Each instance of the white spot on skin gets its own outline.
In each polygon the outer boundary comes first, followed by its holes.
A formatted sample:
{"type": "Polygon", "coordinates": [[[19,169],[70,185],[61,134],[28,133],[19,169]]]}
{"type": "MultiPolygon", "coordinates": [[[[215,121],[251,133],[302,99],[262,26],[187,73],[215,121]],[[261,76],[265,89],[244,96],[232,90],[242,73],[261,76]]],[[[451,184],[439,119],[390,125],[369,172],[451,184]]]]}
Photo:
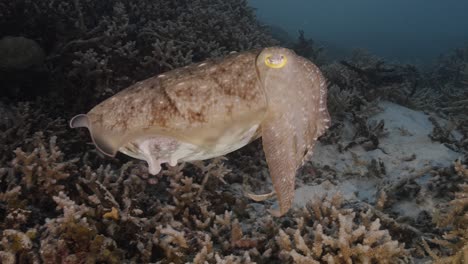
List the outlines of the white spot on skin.
{"type": "Polygon", "coordinates": [[[207,65],[206,61],[205,63],[200,63],[202,64],[198,65],[198,67],[202,67],[206,65],[207,65]]]}
{"type": "Polygon", "coordinates": [[[169,162],[169,165],[172,167],[176,166],[178,162],[177,159],[176,159],[172,157],[171,158],[169,162]]]}
{"type": "Polygon", "coordinates": [[[185,82],[181,82],[177,84],[177,86],[181,86],[185,84],[185,82]]]}
{"type": "Polygon", "coordinates": [[[160,75],[156,77],[158,78],[162,78],[166,76],[165,74],[160,74],[160,75]]]}

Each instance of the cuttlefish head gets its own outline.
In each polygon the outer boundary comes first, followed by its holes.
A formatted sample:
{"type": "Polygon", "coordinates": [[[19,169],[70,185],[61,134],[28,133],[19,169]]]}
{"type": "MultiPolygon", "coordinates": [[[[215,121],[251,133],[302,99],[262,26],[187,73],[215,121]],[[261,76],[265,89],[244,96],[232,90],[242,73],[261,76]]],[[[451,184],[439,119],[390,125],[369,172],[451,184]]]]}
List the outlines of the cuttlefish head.
{"type": "Polygon", "coordinates": [[[284,48],[274,47],[265,49],[257,56],[256,65],[259,78],[267,97],[268,104],[267,115],[261,125],[262,142],[274,188],[279,204],[279,211],[274,211],[274,215],[282,215],[288,211],[294,199],[295,179],[296,171],[311,154],[312,149],[318,137],[328,127],[329,117],[326,107],[326,89],[325,80],[316,66],[311,62],[297,55],[292,51],[284,48]]]}

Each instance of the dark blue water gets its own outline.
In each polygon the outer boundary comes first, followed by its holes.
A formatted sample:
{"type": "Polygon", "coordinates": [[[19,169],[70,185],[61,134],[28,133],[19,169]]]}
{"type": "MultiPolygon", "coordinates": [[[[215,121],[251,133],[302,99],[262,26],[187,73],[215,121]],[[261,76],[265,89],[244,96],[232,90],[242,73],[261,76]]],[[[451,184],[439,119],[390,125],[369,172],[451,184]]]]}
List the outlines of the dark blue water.
{"type": "Polygon", "coordinates": [[[287,31],[292,37],[296,37],[299,29],[303,29],[308,37],[321,42],[328,48],[329,54],[339,56],[355,48],[364,48],[375,54],[390,60],[398,60],[402,62],[423,63],[430,62],[440,54],[457,47],[463,47],[468,41],[468,1],[456,0],[395,0],[391,1],[377,0],[344,1],[338,0],[287,0],[249,0],[250,4],[257,8],[257,14],[260,20],[268,24],[280,27],[287,31]]]}

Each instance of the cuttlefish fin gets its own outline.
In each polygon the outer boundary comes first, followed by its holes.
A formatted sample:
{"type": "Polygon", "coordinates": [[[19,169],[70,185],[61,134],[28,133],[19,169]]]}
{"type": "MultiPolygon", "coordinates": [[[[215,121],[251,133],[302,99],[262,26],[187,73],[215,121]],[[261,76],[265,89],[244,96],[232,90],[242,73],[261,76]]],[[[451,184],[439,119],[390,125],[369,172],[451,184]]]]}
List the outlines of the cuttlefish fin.
{"type": "Polygon", "coordinates": [[[320,87],[319,114],[319,119],[318,117],[319,122],[317,124],[317,134],[316,136],[317,138],[323,135],[328,128],[330,127],[331,123],[331,119],[327,106],[327,90],[328,84],[326,80],[322,78],[321,80],[320,87]]]}
{"type": "Polygon", "coordinates": [[[104,154],[111,157],[115,157],[116,151],[110,146],[102,135],[104,133],[97,133],[94,130],[88,117],[86,114],[79,114],[71,119],[69,124],[71,128],[76,128],[83,127],[87,128],[90,132],[91,137],[94,144],[98,150],[99,151],[104,154]]]}
{"type": "Polygon", "coordinates": [[[290,208],[294,199],[295,185],[295,178],[298,165],[295,158],[296,154],[296,150],[294,133],[291,133],[292,126],[282,118],[267,118],[262,124],[262,143],[269,169],[270,175],[279,205],[279,211],[270,211],[275,216],[283,216],[290,208]]]}
{"type": "Polygon", "coordinates": [[[80,114],[75,116],[70,120],[69,124],[71,128],[75,128],[84,127],[89,128],[89,120],[86,114],[80,114]]]}

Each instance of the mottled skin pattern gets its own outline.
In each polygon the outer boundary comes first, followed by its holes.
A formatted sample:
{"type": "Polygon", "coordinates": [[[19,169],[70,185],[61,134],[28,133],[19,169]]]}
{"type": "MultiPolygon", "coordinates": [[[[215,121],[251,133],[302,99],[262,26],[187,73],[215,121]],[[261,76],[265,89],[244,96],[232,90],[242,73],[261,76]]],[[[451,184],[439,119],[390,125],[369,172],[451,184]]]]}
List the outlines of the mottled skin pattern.
{"type": "Polygon", "coordinates": [[[261,81],[265,88],[268,100],[268,110],[265,119],[261,125],[263,147],[276,194],[278,198],[280,210],[272,213],[276,215],[282,215],[287,212],[293,202],[296,171],[308,157],[312,154],[312,150],[317,139],[328,127],[330,119],[326,106],[326,82],[320,71],[314,64],[286,49],[280,49],[281,54],[289,58],[287,64],[281,69],[270,68],[265,65],[265,55],[279,51],[275,48],[271,50],[267,49],[261,53],[257,61],[261,81]]]}
{"type": "Polygon", "coordinates": [[[224,127],[228,129],[230,125],[242,122],[254,122],[250,120],[246,120],[246,116],[256,116],[255,119],[261,119],[260,115],[266,112],[266,100],[264,92],[257,84],[257,77],[254,62],[258,52],[249,52],[230,55],[222,60],[213,60],[195,64],[153,77],[137,83],[99,104],[87,114],[95,142],[104,153],[114,156],[120,147],[131,138],[148,133],[155,133],[167,135],[196,144],[210,144],[211,137],[216,138],[218,127],[224,127]]]}
{"type": "MultiPolygon", "coordinates": [[[[284,48],[274,47],[261,50],[234,54],[222,59],[211,60],[171,71],[135,84],[103,102],[94,108],[86,115],[79,115],[70,122],[72,127],[84,126],[89,128],[94,142],[100,151],[112,156],[119,150],[129,155],[147,160],[149,164],[163,162],[175,163],[179,160],[191,160],[201,157],[206,158],[235,150],[262,135],[263,146],[276,194],[279,202],[279,210],[272,213],[279,216],[285,214],[291,206],[294,195],[294,186],[296,171],[308,157],[317,139],[328,127],[330,120],[326,106],[326,87],[325,80],[317,67],[309,61],[284,48]],[[148,153],[158,159],[148,159],[148,153]],[[177,154],[176,161],[168,161],[177,154]],[[163,154],[153,153],[164,150],[163,154]]],[[[152,170],[157,174],[159,166],[152,170]]]]}

